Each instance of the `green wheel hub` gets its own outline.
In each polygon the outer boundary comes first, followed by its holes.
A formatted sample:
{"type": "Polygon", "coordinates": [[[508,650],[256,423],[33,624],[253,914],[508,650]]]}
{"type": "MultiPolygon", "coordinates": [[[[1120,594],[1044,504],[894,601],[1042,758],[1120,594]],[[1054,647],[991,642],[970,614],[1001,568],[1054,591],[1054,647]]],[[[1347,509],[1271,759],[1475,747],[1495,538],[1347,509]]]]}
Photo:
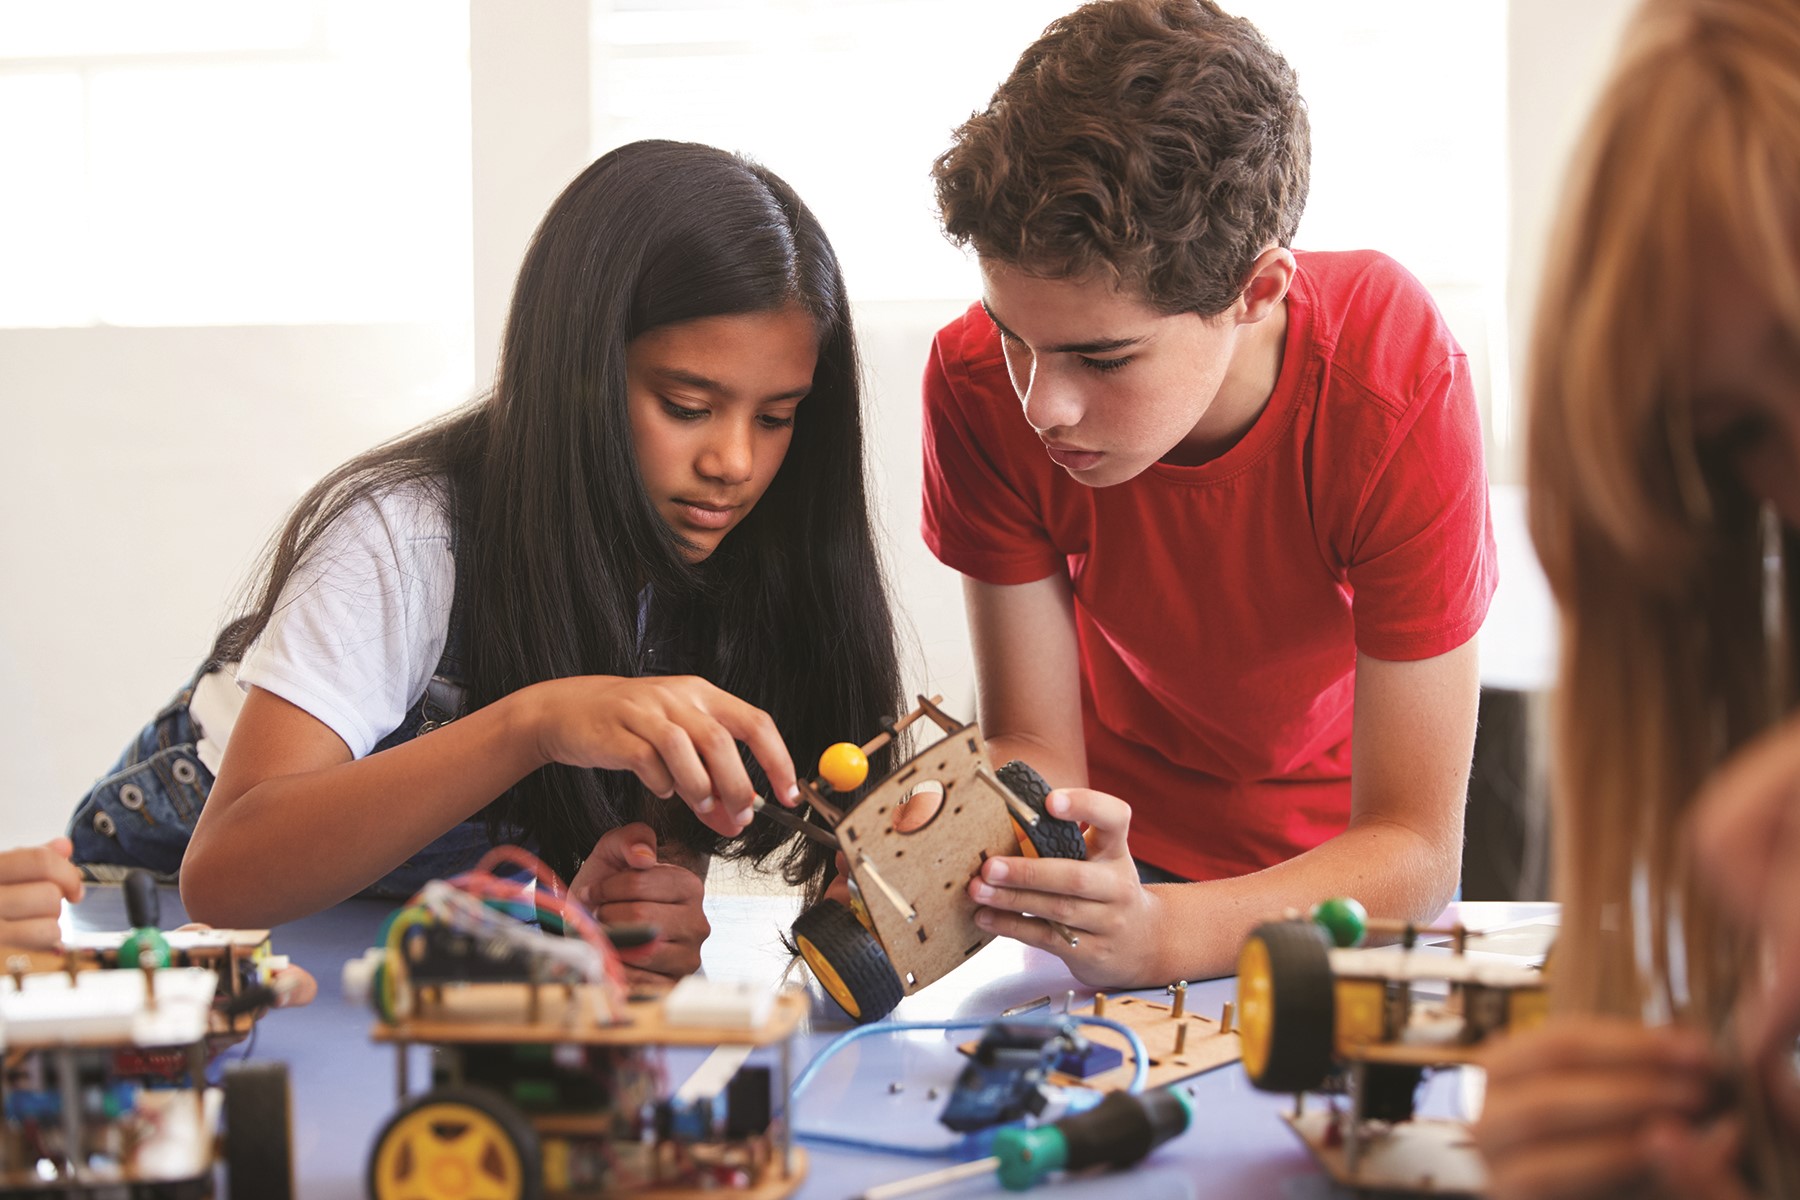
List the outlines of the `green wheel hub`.
{"type": "Polygon", "coordinates": [[[1311,919],[1327,931],[1336,947],[1347,948],[1361,945],[1367,934],[1367,913],[1362,904],[1352,898],[1343,897],[1324,900],[1311,911],[1311,919]]]}
{"type": "Polygon", "coordinates": [[[159,968],[168,967],[171,962],[170,949],[166,939],[158,929],[145,927],[133,930],[120,945],[118,961],[120,968],[134,969],[144,965],[143,955],[150,954],[150,965],[159,968]]]}

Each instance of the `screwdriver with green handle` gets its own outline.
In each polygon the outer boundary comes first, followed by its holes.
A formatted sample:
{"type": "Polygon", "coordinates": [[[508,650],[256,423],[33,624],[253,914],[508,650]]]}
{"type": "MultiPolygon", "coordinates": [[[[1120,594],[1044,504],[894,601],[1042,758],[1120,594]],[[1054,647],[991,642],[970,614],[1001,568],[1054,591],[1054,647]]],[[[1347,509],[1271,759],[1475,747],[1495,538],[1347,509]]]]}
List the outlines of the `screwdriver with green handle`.
{"type": "Polygon", "coordinates": [[[855,1200],[888,1200],[994,1172],[1006,1190],[1025,1191],[1058,1170],[1073,1171],[1095,1166],[1126,1167],[1143,1160],[1151,1150],[1187,1130],[1192,1118],[1192,1103],[1184,1091],[1165,1088],[1138,1094],[1111,1092],[1095,1107],[1037,1127],[1002,1129],[995,1137],[993,1156],[868,1189],[855,1200]]]}

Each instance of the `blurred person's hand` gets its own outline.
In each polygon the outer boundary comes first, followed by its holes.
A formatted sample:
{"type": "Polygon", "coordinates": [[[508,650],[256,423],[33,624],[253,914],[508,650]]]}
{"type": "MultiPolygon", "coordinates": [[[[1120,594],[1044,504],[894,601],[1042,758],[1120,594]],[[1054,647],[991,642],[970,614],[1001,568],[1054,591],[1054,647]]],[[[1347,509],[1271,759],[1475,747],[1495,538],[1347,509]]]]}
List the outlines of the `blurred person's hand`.
{"type": "Polygon", "coordinates": [[[73,848],[68,837],[58,837],[42,845],[18,848],[0,852],[0,946],[30,951],[54,951],[61,948],[59,919],[63,900],[77,904],[85,893],[80,871],[68,860],[73,848]]]}
{"type": "Polygon", "coordinates": [[[1792,718],[1744,747],[1717,769],[1702,788],[1692,810],[1694,856],[1699,872],[1728,917],[1758,937],[1767,957],[1767,971],[1754,973],[1745,982],[1735,1019],[1735,1039],[1745,1059],[1766,1081],[1771,1100],[1791,1131],[1800,1137],[1800,1085],[1795,1081],[1793,1053],[1800,1030],[1800,718],[1792,718]]]}
{"type": "Polygon", "coordinates": [[[1736,1200],[1732,1192],[1719,1190],[1730,1181],[1731,1158],[1720,1153],[1742,1138],[1733,1118],[1716,1117],[1724,1081],[1706,1040],[1694,1031],[1672,1027],[1646,1027],[1635,1021],[1606,1017],[1558,1017],[1538,1030],[1499,1039],[1484,1049],[1481,1064],[1487,1068],[1486,1099],[1472,1135],[1488,1166],[1490,1200],[1574,1200],[1657,1195],[1662,1187],[1677,1180],[1709,1180],[1714,1188],[1696,1193],[1711,1200],[1736,1200]]]}

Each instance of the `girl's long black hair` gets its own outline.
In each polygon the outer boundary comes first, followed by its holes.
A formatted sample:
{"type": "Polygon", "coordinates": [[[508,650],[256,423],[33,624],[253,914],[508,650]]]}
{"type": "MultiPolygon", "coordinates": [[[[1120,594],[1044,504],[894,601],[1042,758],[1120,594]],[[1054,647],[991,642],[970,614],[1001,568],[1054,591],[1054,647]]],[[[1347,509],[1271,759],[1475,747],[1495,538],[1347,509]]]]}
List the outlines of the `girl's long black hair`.
{"type": "MultiPolygon", "coordinates": [[[[301,499],[274,544],[254,603],[220,633],[212,657],[237,661],[266,625],[289,577],[327,526],[363,498],[404,483],[442,481],[455,525],[471,709],[543,680],[583,674],[641,675],[640,592],[651,587],[653,628],[676,632],[689,670],[771,713],[803,775],[832,741],[865,741],[901,709],[896,634],[870,516],[865,477],[859,365],[841,270],[817,219],[779,177],[737,156],[696,144],[644,140],[609,152],[579,175],[551,206],[526,253],[512,299],[495,387],[488,396],[338,467],[301,499]],[[760,501],[704,563],[688,564],[674,531],[656,514],[640,477],[626,405],[626,346],[654,328],[706,317],[776,310],[792,303],[813,316],[821,339],[812,390],[799,409],[787,457],[760,501]]],[[[490,829],[519,829],[566,879],[604,831],[637,819],[692,849],[764,861],[783,848],[785,877],[816,891],[830,864],[821,848],[763,820],[725,844],[677,801],[659,801],[630,774],[552,765],[529,775],[488,809],[490,829]]],[[[766,795],[766,782],[751,761],[752,779],[766,795]]]]}

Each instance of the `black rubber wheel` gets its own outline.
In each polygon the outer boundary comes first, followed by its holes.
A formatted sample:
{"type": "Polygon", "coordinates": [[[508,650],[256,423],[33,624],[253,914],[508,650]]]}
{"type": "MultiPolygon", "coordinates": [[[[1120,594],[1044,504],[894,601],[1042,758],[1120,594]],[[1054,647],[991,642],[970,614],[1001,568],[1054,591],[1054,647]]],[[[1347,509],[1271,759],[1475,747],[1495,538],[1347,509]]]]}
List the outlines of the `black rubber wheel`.
{"type": "Polygon", "coordinates": [[[1037,814],[1039,818],[1036,826],[1014,821],[1022,848],[1032,857],[1085,860],[1087,846],[1078,822],[1050,816],[1047,809],[1047,797],[1052,789],[1032,767],[1020,760],[1012,760],[997,770],[997,779],[1037,814]]]}
{"type": "Polygon", "coordinates": [[[1240,954],[1238,993],[1239,1029],[1245,1069],[1255,1087],[1269,1092],[1295,1093],[1319,1089],[1334,1069],[1335,995],[1327,932],[1310,920],[1267,923],[1253,931],[1240,954]]]}
{"type": "Polygon", "coordinates": [[[480,1181],[482,1194],[500,1200],[543,1200],[544,1192],[541,1142],[535,1129],[520,1108],[496,1092],[477,1086],[440,1087],[411,1099],[385,1123],[371,1148],[365,1179],[370,1200],[398,1200],[434,1194],[431,1184],[433,1159],[438,1150],[466,1165],[471,1160],[469,1138],[477,1139],[473,1158],[489,1175],[480,1181]]]}
{"type": "Polygon", "coordinates": [[[291,1091],[286,1063],[275,1062],[241,1062],[226,1068],[223,1087],[224,1145],[228,1184],[233,1199],[293,1200],[295,1188],[292,1146],[291,1091]]]}
{"type": "Polygon", "coordinates": [[[903,987],[877,937],[859,921],[850,908],[835,900],[824,900],[800,915],[791,928],[796,947],[828,994],[855,1022],[866,1023],[886,1017],[905,995],[903,987]]]}

